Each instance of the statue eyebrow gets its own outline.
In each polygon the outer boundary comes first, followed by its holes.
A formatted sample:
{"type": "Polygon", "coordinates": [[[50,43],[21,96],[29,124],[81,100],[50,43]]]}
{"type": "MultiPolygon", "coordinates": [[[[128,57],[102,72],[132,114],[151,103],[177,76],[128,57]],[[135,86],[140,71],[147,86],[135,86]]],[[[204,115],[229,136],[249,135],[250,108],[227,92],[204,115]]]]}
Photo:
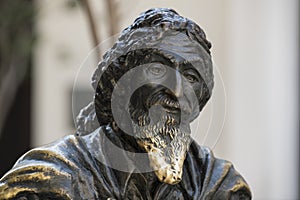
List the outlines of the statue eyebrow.
{"type": "MultiPolygon", "coordinates": [[[[176,60],[176,54],[174,56],[174,54],[163,49],[158,49],[159,54],[158,54],[160,57],[168,60],[167,62],[171,65],[169,66],[183,68],[182,70],[184,71],[186,67],[194,66],[195,63],[201,63],[201,65],[204,65],[204,58],[198,55],[196,55],[192,53],[189,55],[180,55],[180,52],[177,56],[179,56],[182,60],[181,59],[178,63],[176,60]]],[[[153,58],[155,59],[151,61],[154,62],[154,61],[159,63],[166,64],[165,61],[157,60],[156,59],[158,58],[153,58]]],[[[201,76],[199,72],[196,69],[196,67],[193,67],[197,73],[201,76]]],[[[154,55],[150,55],[151,57],[154,55]]]]}
{"type": "Polygon", "coordinates": [[[204,64],[204,59],[198,56],[196,57],[192,57],[188,58],[183,61],[182,60],[179,64],[181,65],[182,64],[188,64],[192,65],[192,63],[198,63],[199,62],[204,64]]]}
{"type": "Polygon", "coordinates": [[[192,67],[194,70],[198,72],[194,66],[195,63],[202,63],[200,64],[204,65],[204,60],[202,58],[198,57],[192,60],[185,60],[178,63],[178,66],[181,68],[183,68],[183,71],[187,69],[186,68],[192,67]]]}

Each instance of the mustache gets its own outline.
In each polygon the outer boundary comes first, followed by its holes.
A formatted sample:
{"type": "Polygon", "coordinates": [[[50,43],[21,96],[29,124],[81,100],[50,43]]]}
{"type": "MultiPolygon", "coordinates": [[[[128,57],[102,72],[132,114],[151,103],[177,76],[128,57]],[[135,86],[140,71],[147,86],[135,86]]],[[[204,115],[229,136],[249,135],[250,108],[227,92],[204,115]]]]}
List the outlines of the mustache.
{"type": "Polygon", "coordinates": [[[158,91],[152,95],[151,96],[151,97],[147,99],[146,104],[146,105],[149,109],[151,106],[159,104],[163,106],[170,107],[168,108],[180,109],[180,105],[177,99],[174,95],[169,94],[162,90],[160,90],[158,91]]]}
{"type": "Polygon", "coordinates": [[[172,92],[167,89],[166,90],[162,89],[160,89],[149,97],[146,101],[146,106],[148,109],[155,105],[160,105],[172,112],[173,111],[177,112],[179,111],[185,113],[189,113],[191,112],[191,108],[186,100],[182,99],[184,101],[180,101],[172,92]]]}

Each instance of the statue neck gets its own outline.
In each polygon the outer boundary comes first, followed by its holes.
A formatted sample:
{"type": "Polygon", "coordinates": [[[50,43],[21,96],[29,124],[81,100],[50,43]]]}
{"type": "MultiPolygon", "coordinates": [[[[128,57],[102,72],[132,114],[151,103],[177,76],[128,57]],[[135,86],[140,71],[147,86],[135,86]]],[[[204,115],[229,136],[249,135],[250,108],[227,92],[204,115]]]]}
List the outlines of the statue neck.
{"type": "Polygon", "coordinates": [[[121,129],[117,127],[112,125],[113,124],[107,124],[103,130],[104,134],[108,137],[108,139],[120,148],[124,149],[124,150],[133,152],[140,153],[144,152],[144,150],[140,148],[136,141],[135,137],[122,131],[121,129]]]}

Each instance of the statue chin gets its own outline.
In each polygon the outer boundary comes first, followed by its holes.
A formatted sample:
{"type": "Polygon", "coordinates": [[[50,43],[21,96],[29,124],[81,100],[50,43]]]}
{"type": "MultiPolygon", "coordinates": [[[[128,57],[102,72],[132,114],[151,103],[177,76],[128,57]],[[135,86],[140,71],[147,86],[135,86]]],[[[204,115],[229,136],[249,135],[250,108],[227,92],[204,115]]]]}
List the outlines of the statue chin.
{"type": "Polygon", "coordinates": [[[186,156],[187,148],[180,148],[181,150],[179,153],[177,148],[175,156],[175,152],[173,148],[171,147],[166,147],[165,149],[161,149],[148,144],[143,143],[139,142],[140,146],[141,146],[147,151],[149,159],[150,165],[154,171],[158,179],[162,182],[173,185],[179,183],[182,179],[182,170],[184,161],[186,156]]]}
{"type": "MultiPolygon", "coordinates": [[[[183,164],[185,157],[184,158],[180,158],[180,160],[176,161],[176,163],[167,164],[159,169],[155,171],[155,173],[158,179],[162,182],[173,185],[179,183],[182,179],[182,170],[183,164]]],[[[149,155],[151,165],[154,169],[158,167],[153,163],[156,163],[156,158],[152,158],[154,157],[151,155],[149,155]]]]}

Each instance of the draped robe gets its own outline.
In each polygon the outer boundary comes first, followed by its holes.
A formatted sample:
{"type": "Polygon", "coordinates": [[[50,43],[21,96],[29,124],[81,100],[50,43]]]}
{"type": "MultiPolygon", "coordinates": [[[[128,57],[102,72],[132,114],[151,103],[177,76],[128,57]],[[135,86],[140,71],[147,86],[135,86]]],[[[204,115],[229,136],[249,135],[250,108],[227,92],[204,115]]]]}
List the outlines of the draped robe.
{"type": "MultiPolygon", "coordinates": [[[[0,179],[0,199],[29,199],[112,199],[149,200],[153,199],[158,200],[181,200],[186,199],[197,200],[218,199],[222,200],[231,199],[251,199],[250,191],[246,182],[234,168],[230,162],[216,158],[208,148],[200,146],[194,141],[192,142],[184,163],[182,181],[175,185],[170,185],[159,181],[153,172],[139,173],[131,173],[119,171],[103,164],[103,160],[109,161],[113,159],[109,154],[110,148],[104,136],[104,134],[117,143],[122,144],[121,139],[110,129],[102,127],[85,136],[81,136],[71,135],[46,146],[34,149],[28,152],[20,158],[9,172],[0,179]]],[[[126,158],[119,162],[126,162],[126,158]]]]}

